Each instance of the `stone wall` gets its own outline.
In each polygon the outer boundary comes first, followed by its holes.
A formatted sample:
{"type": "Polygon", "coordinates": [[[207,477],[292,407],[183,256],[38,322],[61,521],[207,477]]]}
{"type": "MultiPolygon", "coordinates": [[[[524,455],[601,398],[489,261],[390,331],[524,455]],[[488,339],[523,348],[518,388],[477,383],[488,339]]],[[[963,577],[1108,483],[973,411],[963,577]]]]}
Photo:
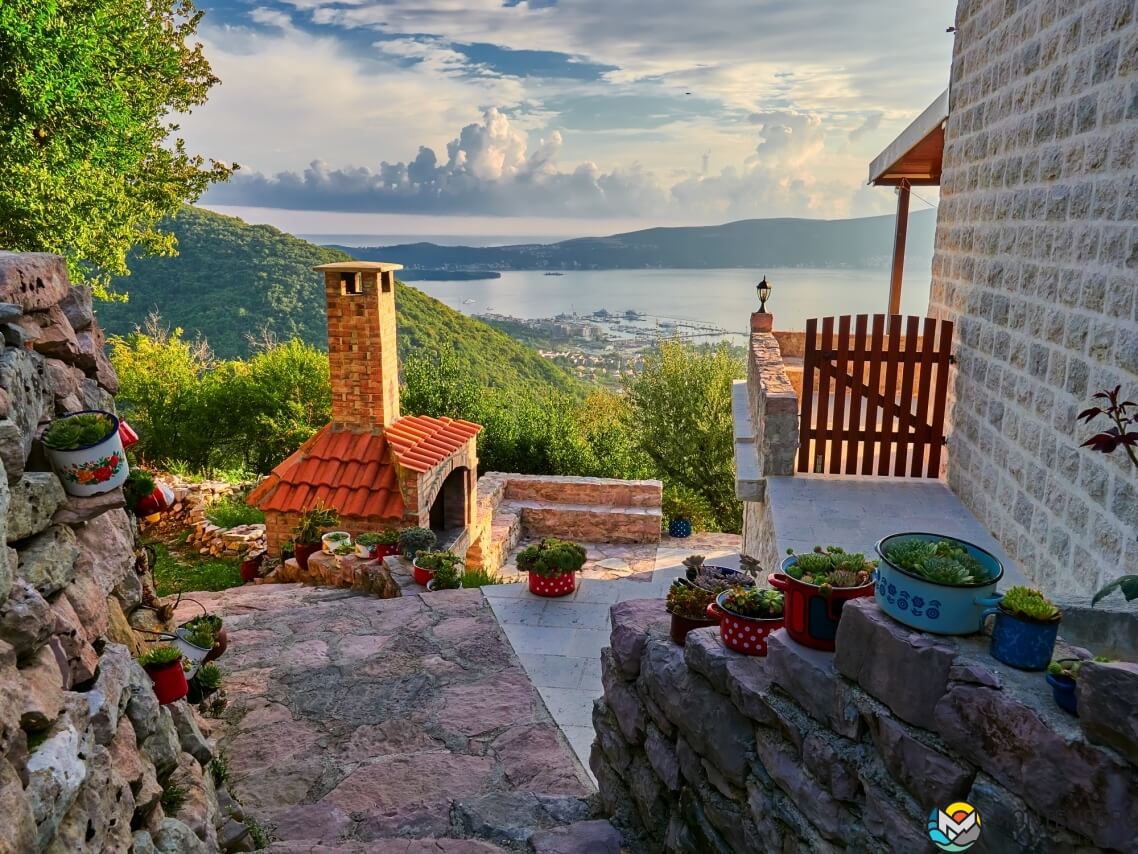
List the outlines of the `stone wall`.
{"type": "Polygon", "coordinates": [[[798,398],[789,380],[778,341],[772,333],[755,333],[751,335],[747,372],[749,406],[761,476],[784,476],[794,474],[799,435],[798,420],[798,398]]]}
{"type": "Polygon", "coordinates": [[[847,602],[837,637],[837,654],[812,651],[789,640],[783,629],[770,635],[767,658],[744,657],[724,649],[715,627],[691,632],[684,648],[672,644],[661,600],[636,600],[613,605],[611,645],[602,652],[604,696],[594,704],[595,740],[590,760],[606,810],[657,840],[655,849],[673,852],[925,851],[930,849],[925,827],[930,811],[962,799],[976,807],[982,818],[981,847],[989,851],[1056,852],[1134,850],[1138,820],[1138,742],[1132,711],[1138,701],[1138,664],[1085,664],[1079,679],[1080,722],[1056,708],[1042,675],[1013,671],[987,656],[984,638],[951,639],[914,633],[884,615],[870,599],[847,602]]]}
{"type": "Polygon", "coordinates": [[[1122,385],[1130,399],[1138,393],[1138,321],[1135,280],[1138,253],[1138,177],[1133,169],[1138,151],[1138,20],[1132,0],[1088,0],[1079,4],[1054,0],[965,0],[958,5],[950,103],[929,313],[957,322],[957,368],[951,394],[948,481],[956,493],[1036,581],[1061,593],[1087,593],[1124,567],[1138,565],[1138,489],[1134,470],[1121,453],[1106,457],[1078,447],[1093,431],[1074,420],[1096,390],[1122,385]]]}
{"type": "Polygon", "coordinates": [[[170,509],[139,521],[142,535],[161,538],[181,535],[188,530],[189,536],[186,544],[197,549],[199,554],[235,558],[258,554],[266,549],[265,524],[242,525],[231,528],[223,528],[212,523],[204,515],[210,504],[224,497],[244,496],[254,484],[219,481],[187,482],[168,474],[158,478],[173,491],[174,502],[170,509]]]}
{"type": "Polygon", "coordinates": [[[43,425],[57,415],[88,408],[113,410],[117,379],[103,352],[103,335],[93,317],[90,291],[70,286],[62,259],[52,255],[0,253],[0,329],[5,345],[0,353],[0,712],[0,853],[129,851],[200,852],[220,850],[217,829],[228,819],[219,809],[212,777],[205,769],[213,754],[193,710],[184,702],[159,708],[148,675],[132,660],[143,644],[132,626],[152,629],[164,627],[143,601],[153,601],[150,580],[136,554],[134,523],[123,508],[122,490],[91,498],[69,498],[55,475],[48,470],[38,438],[43,425]],[[160,803],[164,785],[180,785],[188,796],[177,818],[166,816],[160,803]]]}

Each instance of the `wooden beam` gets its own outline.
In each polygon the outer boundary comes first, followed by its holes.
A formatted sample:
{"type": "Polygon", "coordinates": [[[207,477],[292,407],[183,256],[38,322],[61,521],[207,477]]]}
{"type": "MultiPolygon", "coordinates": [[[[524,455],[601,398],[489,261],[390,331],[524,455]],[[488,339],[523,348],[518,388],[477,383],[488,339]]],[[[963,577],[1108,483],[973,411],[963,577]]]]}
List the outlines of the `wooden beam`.
{"type": "Polygon", "coordinates": [[[898,188],[898,204],[895,235],[890,284],[888,315],[900,315],[900,304],[906,244],[910,196],[909,186],[903,185],[898,188]]]}

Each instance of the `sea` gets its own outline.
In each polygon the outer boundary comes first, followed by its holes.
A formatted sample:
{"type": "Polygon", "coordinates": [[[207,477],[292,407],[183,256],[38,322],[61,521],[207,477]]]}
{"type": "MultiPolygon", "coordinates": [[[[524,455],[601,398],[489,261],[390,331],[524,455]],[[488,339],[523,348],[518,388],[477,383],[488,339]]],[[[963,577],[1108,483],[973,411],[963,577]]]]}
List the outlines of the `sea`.
{"type": "MultiPolygon", "coordinates": [[[[748,330],[750,314],[758,308],[756,284],[765,275],[773,290],[766,309],[774,314],[776,329],[804,329],[807,318],[831,315],[886,312],[888,299],[889,270],[790,268],[763,269],[661,269],[566,271],[561,275],[547,275],[540,271],[503,271],[499,279],[467,281],[417,281],[414,286],[467,315],[496,314],[526,319],[547,318],[562,314],[586,316],[603,309],[611,314],[623,314],[630,310],[647,316],[641,323],[654,323],[668,329],[674,321],[699,321],[719,328],[739,342],[748,330]]],[[[910,270],[903,279],[901,309],[903,314],[926,314],[930,287],[930,269],[925,268],[910,270]]]]}

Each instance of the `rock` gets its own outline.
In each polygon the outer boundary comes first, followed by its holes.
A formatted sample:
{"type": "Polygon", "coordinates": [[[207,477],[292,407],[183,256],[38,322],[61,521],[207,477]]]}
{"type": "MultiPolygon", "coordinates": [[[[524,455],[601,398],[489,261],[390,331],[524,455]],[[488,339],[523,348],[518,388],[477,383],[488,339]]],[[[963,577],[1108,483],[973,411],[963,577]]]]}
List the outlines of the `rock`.
{"type": "Polygon", "coordinates": [[[771,681],[781,688],[813,717],[847,738],[858,739],[862,732],[863,725],[849,685],[841,679],[834,667],[834,655],[802,646],[790,640],[783,628],[768,636],[768,652],[766,665],[771,681]]]}
{"type": "Polygon", "coordinates": [[[643,825],[652,835],[658,834],[658,829],[664,827],[668,821],[669,807],[662,784],[643,754],[635,754],[633,758],[626,776],[627,785],[643,825]]]}
{"type": "Polygon", "coordinates": [[[157,815],[162,812],[159,804],[164,791],[162,786],[158,781],[154,766],[139,754],[139,758],[142,765],[142,778],[134,788],[137,814],[156,824],[161,818],[157,815]]]}
{"type": "Polygon", "coordinates": [[[8,347],[19,349],[24,349],[30,346],[40,335],[39,329],[35,322],[22,318],[0,325],[0,335],[3,339],[3,344],[8,347]]]}
{"type": "Polygon", "coordinates": [[[170,778],[170,784],[180,786],[186,793],[185,799],[177,812],[177,818],[193,831],[196,836],[211,850],[217,850],[216,827],[220,817],[217,805],[212,776],[203,773],[202,768],[194,758],[188,754],[184,753],[179,756],[177,767],[170,778]]]}
{"type": "Polygon", "coordinates": [[[1133,845],[1133,828],[1138,825],[1138,780],[1131,765],[1113,752],[1088,744],[1076,726],[1038,690],[1021,699],[1008,692],[960,682],[952,686],[935,709],[936,730],[950,748],[1017,794],[1049,820],[1089,838],[1097,846],[1126,850],[1133,845]],[[1102,815],[1111,815],[1111,821],[1102,821],[1102,815]],[[1096,804],[1096,809],[1087,809],[1087,804],[1096,804]]]}
{"type": "Polygon", "coordinates": [[[613,651],[609,648],[604,648],[601,655],[602,667],[602,679],[607,705],[612,712],[625,741],[631,744],[639,744],[643,738],[646,721],[645,712],[637,693],[630,684],[624,682],[613,651]]]}
{"type": "Polygon", "coordinates": [[[146,773],[146,767],[141,758],[138,751],[136,734],[128,718],[123,716],[119,718],[117,730],[108,747],[115,772],[136,791],[140,789],[146,773]]]}
{"type": "Polygon", "coordinates": [[[748,757],[753,750],[754,736],[752,723],[740,714],[728,698],[715,691],[705,679],[687,669],[682,650],[666,639],[653,639],[646,644],[642,661],[638,690],[651,698],[682,731],[695,750],[714,764],[732,784],[742,787],[746,773],[748,757]]]}
{"type": "Polygon", "coordinates": [[[37,312],[25,317],[33,319],[40,328],[40,335],[33,343],[33,348],[46,357],[58,359],[68,363],[75,363],[81,355],[75,332],[63,311],[58,305],[53,305],[45,311],[37,312]]]}
{"type": "Polygon", "coordinates": [[[209,849],[194,833],[187,825],[177,819],[169,818],[164,818],[159,825],[156,833],[152,834],[154,846],[160,854],[210,854],[209,849]]]}
{"type": "Polygon", "coordinates": [[[7,601],[0,605],[0,639],[11,645],[19,659],[28,660],[50,637],[54,621],[49,603],[33,586],[23,579],[16,579],[8,595],[7,601]]]}
{"type": "Polygon", "coordinates": [[[18,318],[23,314],[23,310],[21,306],[10,302],[0,302],[0,323],[6,323],[18,318]]]}
{"type": "Polygon", "coordinates": [[[506,777],[512,788],[520,790],[569,795],[585,795],[590,788],[580,777],[577,765],[566,751],[556,726],[544,723],[510,727],[489,745],[502,764],[506,777]]]}
{"type": "MultiPolygon", "coordinates": [[[[100,385],[96,379],[85,377],[80,384],[79,398],[84,409],[95,409],[116,413],[114,396],[100,385]]],[[[89,333],[83,332],[77,336],[82,347],[86,337],[89,333]]],[[[102,353],[101,349],[97,352],[102,353]]]]}
{"type": "Polygon", "coordinates": [[[0,462],[5,472],[5,485],[19,479],[24,472],[26,461],[23,439],[23,434],[18,424],[5,415],[0,420],[0,462]]]}
{"type": "Polygon", "coordinates": [[[135,571],[124,573],[112,591],[112,595],[118,602],[124,611],[131,611],[135,609],[142,603],[143,595],[143,584],[141,576],[135,571]]]}
{"type": "Polygon", "coordinates": [[[86,638],[91,644],[106,636],[109,624],[109,616],[106,596],[91,577],[84,575],[77,575],[62,593],[79,619],[86,638]]]}
{"type": "Polygon", "coordinates": [[[528,841],[534,854],[621,854],[622,835],[606,819],[577,822],[561,827],[535,833],[528,841]]]}
{"type": "Polygon", "coordinates": [[[836,841],[842,838],[845,818],[838,802],[815,780],[804,769],[795,750],[778,736],[768,731],[760,730],[756,735],[756,751],[763,767],[774,781],[826,839],[836,841]]]}
{"type": "Polygon", "coordinates": [[[0,639],[0,757],[8,752],[15,741],[25,737],[20,725],[22,702],[20,695],[20,679],[18,675],[16,654],[14,648],[9,644],[0,639]]]}
{"type": "Polygon", "coordinates": [[[74,400],[77,404],[81,381],[84,377],[82,371],[59,359],[47,358],[44,364],[45,378],[54,398],[58,413],[63,401],[68,400],[74,400]]]}
{"type": "Polygon", "coordinates": [[[25,311],[49,308],[64,299],[70,287],[65,260],[60,256],[48,253],[18,252],[0,251],[0,300],[20,306],[25,311]]]}
{"type": "Polygon", "coordinates": [[[889,791],[881,787],[870,784],[865,787],[865,799],[863,818],[866,829],[896,854],[911,854],[915,852],[928,850],[928,838],[924,815],[913,801],[896,792],[889,791]]]}
{"type": "Polygon", "coordinates": [[[70,684],[83,684],[94,678],[100,660],[93,646],[88,642],[83,625],[67,597],[58,593],[53,599],[51,605],[54,622],[53,627],[53,640],[59,644],[64,654],[70,678],[70,684]]]}
{"type": "Polygon", "coordinates": [[[639,673],[641,653],[652,629],[665,633],[669,631],[669,618],[660,599],[640,599],[621,602],[610,607],[611,634],[610,643],[615,661],[625,679],[635,679],[639,673]]]}
{"type": "Polygon", "coordinates": [[[89,521],[111,510],[125,507],[125,501],[121,487],[100,495],[84,497],[74,496],[66,496],[64,503],[58,509],[52,519],[55,523],[76,526],[89,521]]]}
{"type": "Polygon", "coordinates": [[[727,694],[727,675],[730,658],[747,658],[728,649],[723,644],[719,634],[719,628],[716,626],[694,630],[687,635],[684,648],[684,656],[688,667],[708,679],[712,686],[727,694]]]}
{"type": "Polygon", "coordinates": [[[1131,763],[1138,765],[1138,664],[1126,662],[1098,663],[1088,662],[1082,665],[1077,682],[1079,718],[1084,732],[1093,743],[1112,746],[1129,759],[1131,763]]]}
{"type": "Polygon", "coordinates": [[[983,773],[978,773],[965,801],[976,808],[982,819],[982,837],[985,850],[1022,852],[1026,854],[1062,854],[1088,850],[1087,841],[1064,830],[1037,813],[1021,799],[983,773]]]}
{"type": "Polygon", "coordinates": [[[740,712],[760,725],[773,725],[776,721],[767,702],[771,687],[771,681],[765,657],[740,656],[729,660],[726,675],[726,684],[730,698],[740,712]]]}
{"type": "Polygon", "coordinates": [[[37,826],[37,839],[35,850],[42,851],[55,836],[63,817],[70,810],[87,775],[87,763],[82,757],[88,756],[93,748],[90,738],[80,734],[66,717],[58,722],[50,735],[30,754],[27,765],[30,781],[25,791],[37,826]]]}
{"type": "Polygon", "coordinates": [[[7,393],[9,401],[8,419],[14,423],[18,431],[20,461],[3,457],[10,483],[19,478],[24,470],[24,461],[29,457],[39,423],[50,418],[54,409],[54,400],[46,380],[43,356],[30,350],[9,348],[0,353],[0,385],[7,393]]]}
{"type": "Polygon", "coordinates": [[[927,729],[933,726],[933,711],[946,690],[950,669],[958,653],[958,646],[949,639],[912,630],[889,618],[871,598],[848,601],[839,626],[835,664],[838,671],[888,707],[902,720],[927,729]]]}
{"type": "Polygon", "coordinates": [[[657,776],[669,791],[675,792],[679,791],[681,780],[680,769],[674,745],[665,738],[657,727],[649,723],[644,748],[647,759],[657,776]]]}
{"type": "Polygon", "coordinates": [[[137,672],[143,672],[143,677],[148,680],[140,666],[134,662],[127,647],[109,642],[105,647],[100,662],[98,677],[94,685],[86,694],[89,706],[90,721],[97,743],[101,745],[109,744],[118,730],[120,717],[130,701],[129,686],[138,680],[137,672]]]}
{"type": "Polygon", "coordinates": [[[94,578],[105,595],[110,594],[125,574],[134,570],[136,560],[131,523],[125,510],[112,510],[96,517],[75,531],[79,557],[76,571],[94,578]]]}
{"type": "Polygon", "coordinates": [[[203,735],[193,714],[192,708],[186,701],[182,700],[166,706],[172,717],[179,739],[181,750],[192,756],[204,767],[213,757],[213,748],[211,744],[203,735]]]}
{"type": "Polygon", "coordinates": [[[101,345],[95,354],[95,361],[94,378],[101,388],[111,395],[116,395],[120,387],[118,376],[103,347],[101,345]]]}
{"type": "Polygon", "coordinates": [[[76,575],[76,559],[81,554],[75,536],[70,527],[59,525],[52,525],[29,541],[19,552],[18,576],[26,580],[47,598],[63,589],[76,575]]]}
{"type": "Polygon", "coordinates": [[[867,716],[870,734],[885,767],[895,780],[903,786],[915,797],[938,804],[949,804],[966,796],[975,772],[944,754],[946,749],[932,733],[916,730],[896,720],[883,707],[876,712],[867,716]]]}
{"type": "Polygon", "coordinates": [[[73,329],[77,332],[83,331],[89,328],[94,320],[92,291],[88,285],[78,285],[69,289],[59,304],[73,329]]]}
{"type": "Polygon", "coordinates": [[[35,818],[19,775],[9,762],[0,757],[0,815],[3,819],[0,823],[0,851],[12,854],[33,851],[36,838],[35,818]]]}
{"type": "Polygon", "coordinates": [[[245,824],[234,819],[228,819],[218,830],[218,845],[221,850],[227,852],[232,850],[249,836],[249,830],[245,824]]]}
{"type": "Polygon", "coordinates": [[[53,515],[66,497],[60,480],[52,472],[25,472],[18,481],[11,486],[7,517],[6,541],[12,543],[43,531],[51,524],[53,515]]]}
{"type": "MultiPolygon", "coordinates": [[[[140,743],[141,752],[155,767],[159,778],[164,778],[177,767],[181,751],[178,735],[168,708],[161,707],[158,717],[158,723],[156,729],[140,743]]],[[[137,731],[139,726],[132,716],[131,720],[137,731]]],[[[128,716],[130,707],[128,703],[128,716]]]]}
{"type": "MultiPolygon", "coordinates": [[[[454,817],[465,834],[495,842],[507,844],[519,844],[524,842],[537,831],[555,823],[550,808],[531,792],[499,791],[473,798],[456,801],[453,807],[454,817]]],[[[560,803],[551,807],[554,812],[579,818],[587,817],[590,807],[580,799],[562,797],[560,803]]]]}
{"type": "Polygon", "coordinates": [[[136,657],[143,652],[143,644],[133,630],[117,599],[107,598],[106,603],[108,618],[108,624],[105,634],[108,641],[124,645],[130,650],[132,657],[136,657]]]}
{"type": "Polygon", "coordinates": [[[132,837],[132,854],[159,854],[158,850],[155,846],[150,833],[144,830],[139,830],[134,833],[132,837]]]}
{"type": "Polygon", "coordinates": [[[135,807],[130,785],[112,769],[109,751],[96,745],[86,757],[87,775],[73,804],[64,817],[46,854],[101,854],[106,851],[127,851],[131,844],[131,818],[135,807]]]}
{"type": "Polygon", "coordinates": [[[19,668],[20,716],[21,726],[29,732],[45,730],[55,722],[64,706],[63,673],[49,645],[42,646],[25,667],[19,668]]]}
{"type": "Polygon", "coordinates": [[[593,727],[596,737],[593,744],[594,749],[598,748],[602,750],[613,769],[618,773],[622,774],[626,771],[631,759],[630,752],[622,737],[614,716],[602,697],[594,700],[592,716],[593,727]]]}

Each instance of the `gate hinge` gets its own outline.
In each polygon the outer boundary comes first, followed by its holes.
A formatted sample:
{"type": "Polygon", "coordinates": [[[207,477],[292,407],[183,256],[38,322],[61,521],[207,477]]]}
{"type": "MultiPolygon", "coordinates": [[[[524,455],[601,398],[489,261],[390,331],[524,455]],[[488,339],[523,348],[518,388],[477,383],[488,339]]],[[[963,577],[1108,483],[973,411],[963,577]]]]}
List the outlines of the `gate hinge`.
{"type": "Polygon", "coordinates": [[[950,365],[956,365],[958,360],[954,353],[948,356],[948,361],[950,365]]]}

